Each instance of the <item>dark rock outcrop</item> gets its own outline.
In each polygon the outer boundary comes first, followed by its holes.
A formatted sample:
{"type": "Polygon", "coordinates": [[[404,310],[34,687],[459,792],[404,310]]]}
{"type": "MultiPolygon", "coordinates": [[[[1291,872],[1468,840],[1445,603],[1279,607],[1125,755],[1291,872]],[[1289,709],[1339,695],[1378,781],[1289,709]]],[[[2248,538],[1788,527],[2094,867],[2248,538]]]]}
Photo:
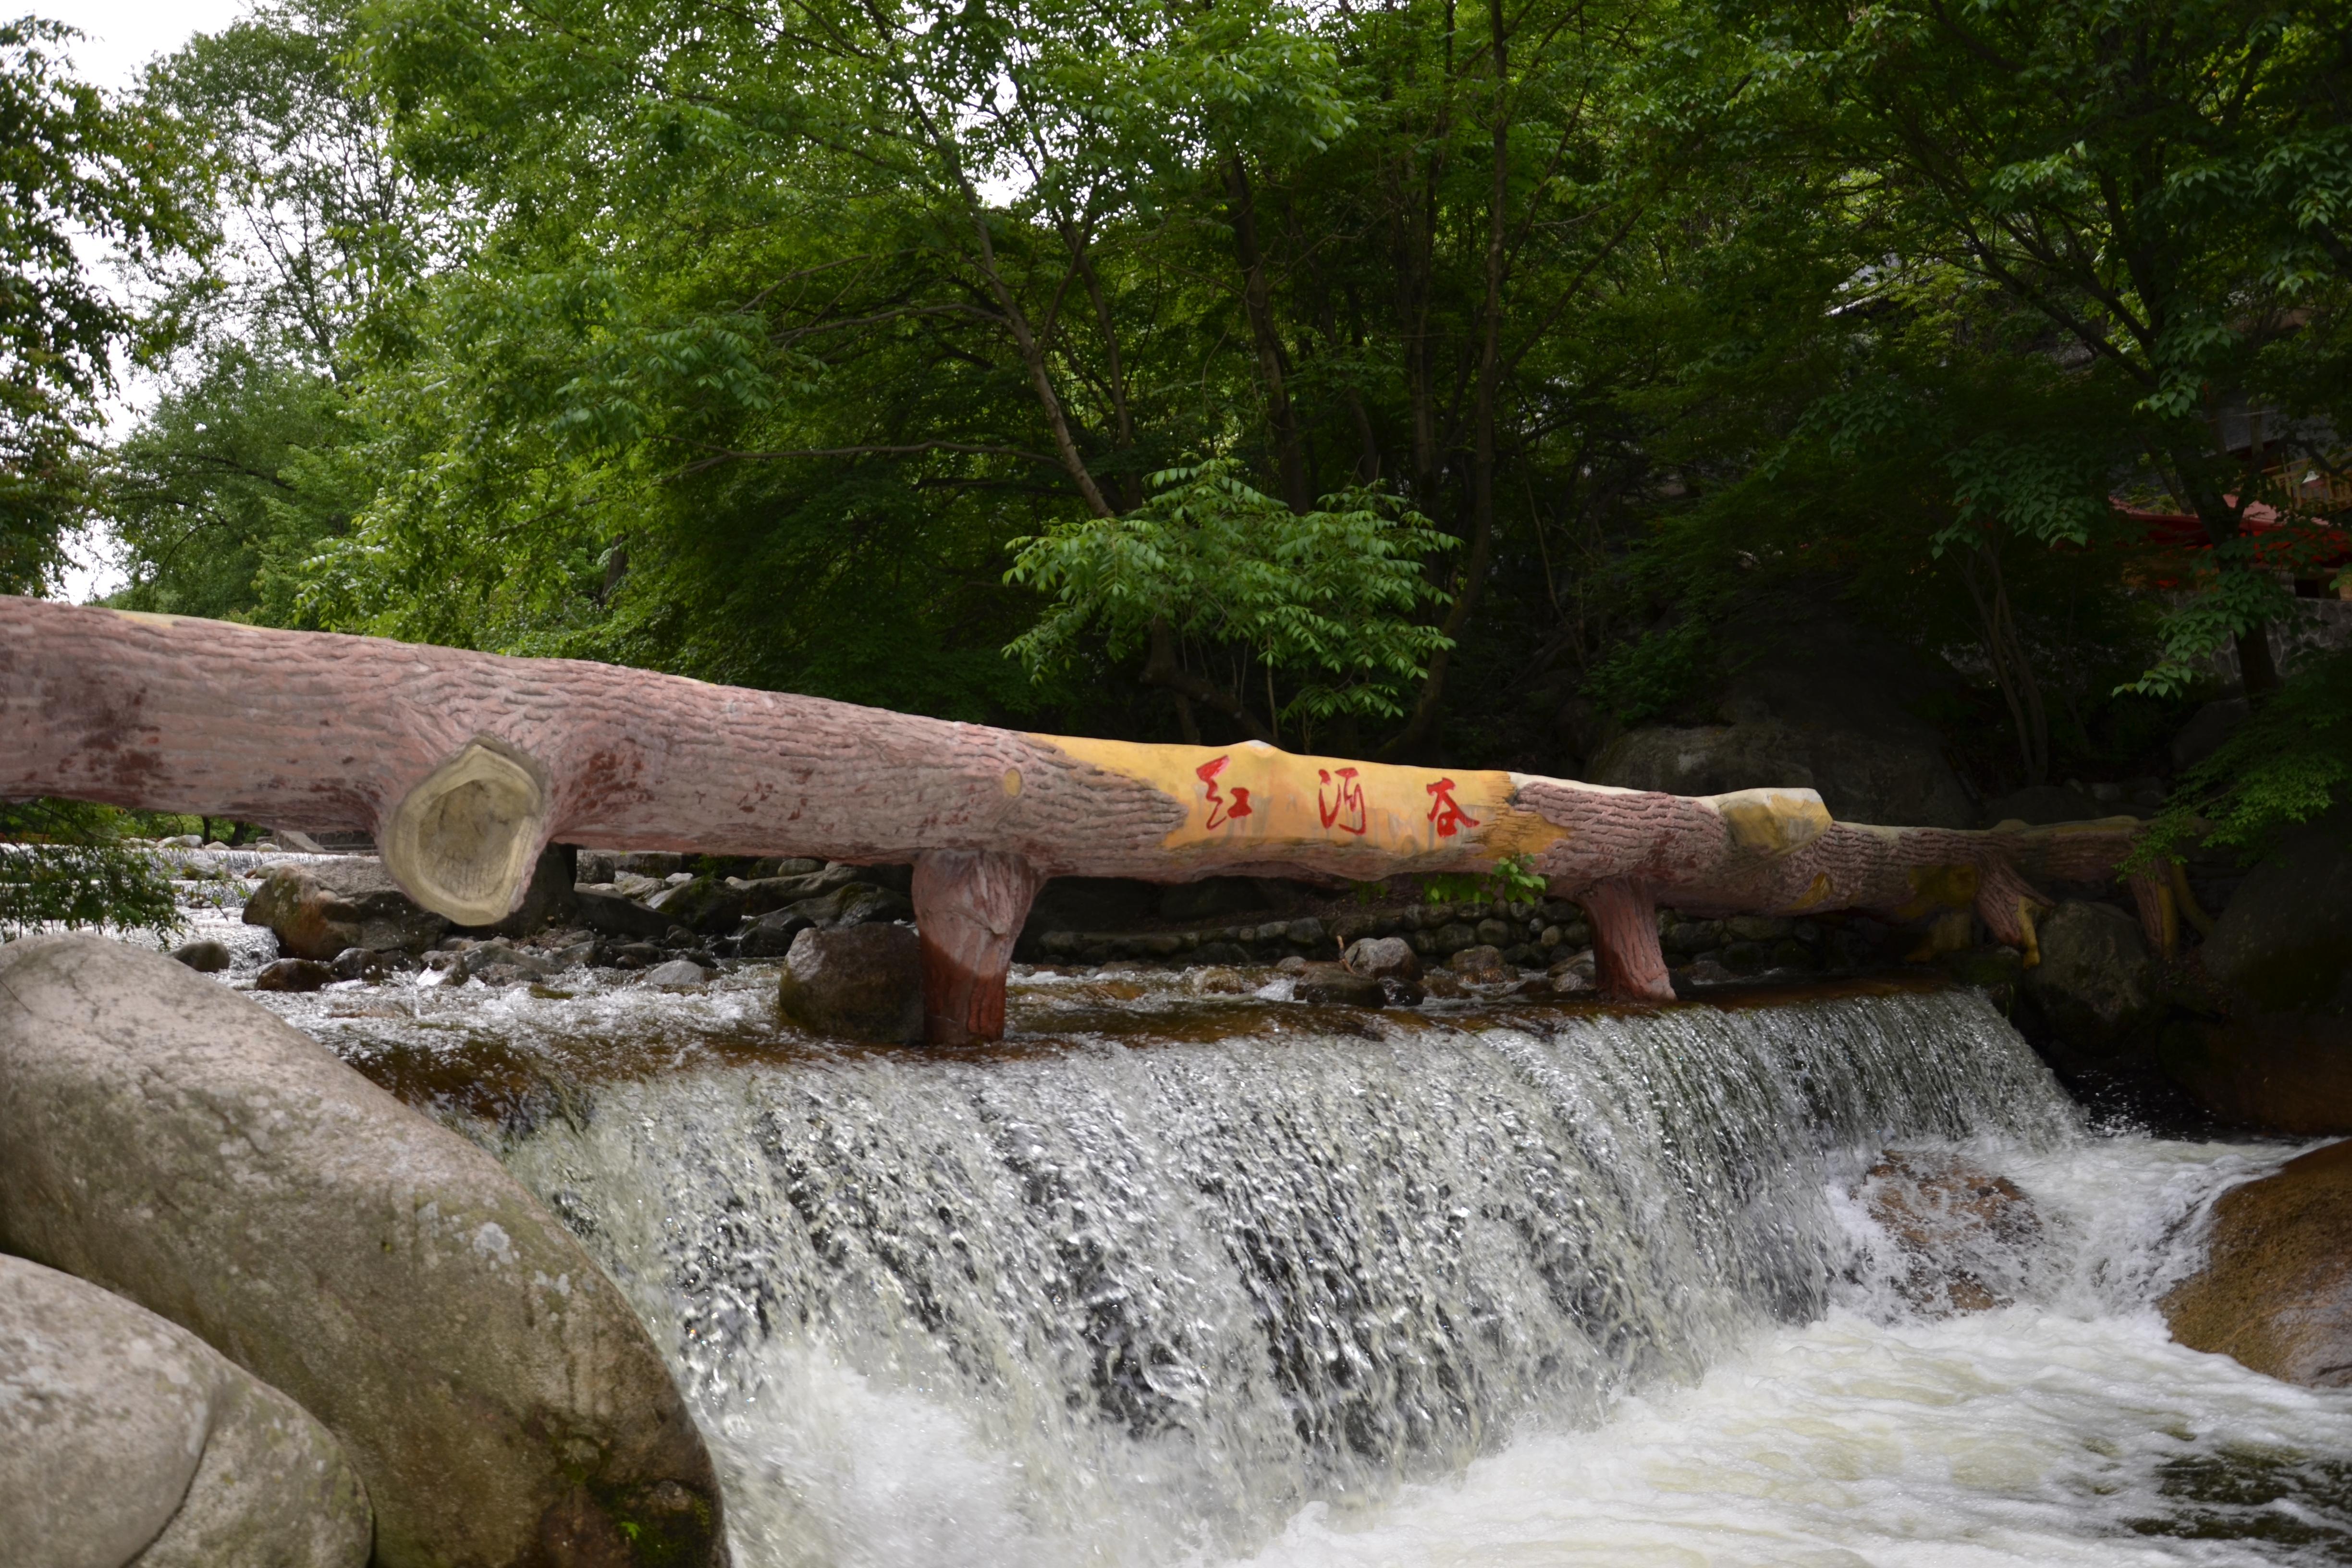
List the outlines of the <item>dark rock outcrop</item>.
{"type": "Polygon", "coordinates": [[[325,963],[350,946],[420,952],[444,937],[451,927],[446,919],[420,907],[401,891],[379,860],[353,857],[346,861],[278,866],[269,872],[244,909],[245,923],[267,927],[277,936],[282,955],[325,963]]]}
{"type": "Polygon", "coordinates": [[[862,924],[829,931],[808,928],[794,936],[779,981],[779,1007],[786,1021],[814,1033],[870,1041],[912,1044],[923,1036],[920,942],[912,928],[893,924],[862,924]]]}
{"type": "Polygon", "coordinates": [[[677,1564],[724,1562],[715,1473],[681,1398],[637,1317],[572,1237],[487,1153],[404,1106],[258,1005],[165,958],[91,937],[32,938],[0,948],[0,1247],[84,1278],[175,1321],[306,1407],[333,1432],[364,1482],[376,1516],[376,1563],[677,1564]]]}
{"type": "Polygon", "coordinates": [[[2352,1142],[2339,1142],[2301,1156],[2273,1174],[2226,1192],[2214,1205],[2208,1260],[2202,1270],[2168,1294],[2160,1304],[2177,1341],[2196,1349],[2230,1355],[2252,1369],[2291,1382],[2321,1387],[2352,1387],[2352,1142]]]}
{"type": "Polygon", "coordinates": [[[2102,1053],[2148,1026],[2161,1015],[2163,1005],[2162,979],[2134,917],[2110,904],[2066,900],[2036,923],[2040,963],[2024,972],[2023,986],[2064,1048],[2074,1053],[2102,1053]]]}
{"type": "Polygon", "coordinates": [[[2201,952],[2202,968],[2227,1015],[2223,1018],[2182,1020],[2166,1032],[2162,1050],[2164,1070],[2217,1115],[2239,1124],[2304,1136],[2352,1132],[2352,811],[2342,810],[2286,836],[2276,851],[2239,885],[2201,952]]]}
{"type": "Polygon", "coordinates": [[[25,1259],[0,1255],[0,1563],[29,1568],[48,1564],[193,1568],[249,1563],[275,1568],[360,1568],[369,1557],[372,1527],[366,1494],[332,1435],[299,1406],[182,1328],[101,1288],[25,1259]]]}

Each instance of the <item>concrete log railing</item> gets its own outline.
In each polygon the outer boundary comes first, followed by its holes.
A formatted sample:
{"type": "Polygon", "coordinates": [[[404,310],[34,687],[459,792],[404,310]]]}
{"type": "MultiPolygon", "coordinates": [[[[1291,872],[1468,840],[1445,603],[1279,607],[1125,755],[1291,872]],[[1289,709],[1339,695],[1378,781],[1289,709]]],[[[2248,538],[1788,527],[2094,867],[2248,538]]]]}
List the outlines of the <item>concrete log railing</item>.
{"type": "MultiPolygon", "coordinates": [[[[1294,755],[1255,742],[1226,747],[1153,745],[1027,734],[585,662],[514,658],[361,637],[272,630],[0,597],[0,797],[55,795],[318,830],[372,830],[390,872],[416,900],[462,924],[489,924],[512,910],[545,843],[913,864],[929,1038],[944,1042],[1000,1035],[1010,952],[1038,886],[1055,875],[1118,876],[1173,882],[1229,872],[1373,879],[1399,873],[1475,871],[1525,855],[1554,896],[1581,900],[1591,916],[1604,992],[1621,999],[1670,998],[1654,910],[1792,914],[1858,908],[1899,920],[1975,918],[2032,959],[2035,878],[2109,878],[2137,826],[2129,820],[1972,832],[1836,824],[1811,790],[1769,788],[1690,798],[1494,771],[1415,768],[1294,755]]],[[[2159,882],[2134,884],[2151,936],[2170,931],[2171,896],[2159,882]]]]}

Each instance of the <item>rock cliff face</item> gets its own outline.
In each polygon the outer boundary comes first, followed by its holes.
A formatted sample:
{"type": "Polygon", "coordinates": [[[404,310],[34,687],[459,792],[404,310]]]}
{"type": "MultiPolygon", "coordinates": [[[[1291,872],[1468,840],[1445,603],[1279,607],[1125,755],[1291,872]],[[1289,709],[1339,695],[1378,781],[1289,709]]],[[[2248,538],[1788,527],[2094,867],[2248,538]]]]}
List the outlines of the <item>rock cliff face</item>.
{"type": "Polygon", "coordinates": [[[2352,812],[2341,810],[2293,834],[2237,888],[2201,952],[2203,970],[2229,1010],[2226,1019],[2181,1025],[2167,1033],[2162,1057],[2167,1072],[2226,1120],[2294,1134],[2319,1135],[2352,1132],[2352,812]]]}
{"type": "Polygon", "coordinates": [[[165,1568],[359,1568],[369,1557],[372,1521],[364,1491],[333,1436],[308,1413],[180,1327],[96,1286],[24,1259],[0,1255],[0,1561],[14,1565],[165,1568]]]}
{"type": "Polygon", "coordinates": [[[2209,1263],[2201,1272],[2167,1295],[2161,1305],[2176,1340],[2195,1349],[2228,1354],[2254,1370],[2294,1383],[2328,1387],[2352,1386],[2352,1142],[2338,1142],[2298,1158],[2272,1175],[2226,1193],[2214,1207],[2209,1263]]]}
{"type": "Polygon", "coordinates": [[[341,1443],[374,1505],[378,1564],[703,1564],[725,1561],[717,1483],[698,1435],[641,1322],[575,1241],[486,1153],[407,1109],[267,1011],[163,956],[88,937],[41,937],[0,947],[0,1247],[102,1286],[187,1329],[318,1416],[341,1443]]]}

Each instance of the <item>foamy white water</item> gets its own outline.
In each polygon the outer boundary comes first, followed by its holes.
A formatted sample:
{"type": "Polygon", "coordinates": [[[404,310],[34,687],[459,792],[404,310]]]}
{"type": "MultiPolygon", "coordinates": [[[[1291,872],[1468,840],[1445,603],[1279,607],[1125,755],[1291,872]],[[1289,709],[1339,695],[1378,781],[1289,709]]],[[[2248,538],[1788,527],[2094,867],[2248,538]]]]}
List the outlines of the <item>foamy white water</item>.
{"type": "Polygon", "coordinates": [[[1365,1017],[1241,998],[1223,1015],[1155,986],[1039,983],[1015,997],[1016,1041],[1003,1052],[940,1053],[814,1049],[766,1022],[763,975],[667,998],[604,975],[533,991],[411,986],[268,1001],[355,1060],[537,1062],[559,1091],[495,1126],[459,1117],[570,1222],[640,1309],[688,1390],[722,1470],[737,1559],[745,1568],[1394,1564],[1866,1565],[2315,1563],[2352,1561],[2352,1394],[2296,1389],[2170,1343],[2152,1303],[2197,1260],[2210,1199],[2294,1151],[2092,1136],[2021,1041],[1976,996],[1858,998],[1735,1014],[1685,1008],[1654,1016],[1365,1017]],[[2017,1184],[2038,1217],[2020,1234],[1931,1233],[1926,1260],[2008,1300],[1995,1311],[1937,1318],[1916,1305],[1919,1255],[1882,1231],[1859,1190],[1864,1170],[1885,1149],[1963,1157],[2017,1184]]]}

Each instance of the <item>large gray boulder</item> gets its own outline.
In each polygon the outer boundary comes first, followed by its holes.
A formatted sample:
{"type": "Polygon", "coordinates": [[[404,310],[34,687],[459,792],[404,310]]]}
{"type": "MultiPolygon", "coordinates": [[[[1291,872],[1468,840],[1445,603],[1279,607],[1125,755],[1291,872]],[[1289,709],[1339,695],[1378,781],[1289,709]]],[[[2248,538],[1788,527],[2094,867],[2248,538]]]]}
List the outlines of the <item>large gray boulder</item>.
{"type": "Polygon", "coordinates": [[[315,1414],[338,1436],[374,1504],[377,1564],[704,1564],[726,1561],[719,1498],[709,1457],[659,1355],[627,1304],[572,1237],[488,1154],[408,1109],[260,1006],[163,957],[90,937],[56,935],[0,946],[0,1247],[100,1284],[184,1327],[315,1414]]]}
{"type": "Polygon", "coordinates": [[[2135,919],[2112,904],[2066,900],[2036,923],[2039,964],[2025,973],[2025,988],[2060,1040],[2079,1051],[2104,1052],[2148,1025],[2163,1011],[2162,979],[2135,919]]]}
{"type": "Polygon", "coordinates": [[[99,1287],[24,1259],[0,1255],[0,1563],[44,1568],[360,1568],[369,1556],[372,1526],[366,1495],[333,1436],[306,1411],[181,1328],[99,1287]]]}
{"type": "Polygon", "coordinates": [[[449,921],[417,905],[400,889],[379,860],[354,856],[341,861],[281,865],[271,869],[244,909],[244,923],[267,927],[277,936],[282,955],[325,963],[350,947],[419,952],[441,939],[451,929],[449,921]]]}
{"type": "Polygon", "coordinates": [[[863,924],[835,930],[803,929],[793,940],[779,980],[779,1007],[784,1020],[814,1033],[870,1041],[911,1044],[923,1039],[920,943],[915,930],[897,924],[863,924]]]}

